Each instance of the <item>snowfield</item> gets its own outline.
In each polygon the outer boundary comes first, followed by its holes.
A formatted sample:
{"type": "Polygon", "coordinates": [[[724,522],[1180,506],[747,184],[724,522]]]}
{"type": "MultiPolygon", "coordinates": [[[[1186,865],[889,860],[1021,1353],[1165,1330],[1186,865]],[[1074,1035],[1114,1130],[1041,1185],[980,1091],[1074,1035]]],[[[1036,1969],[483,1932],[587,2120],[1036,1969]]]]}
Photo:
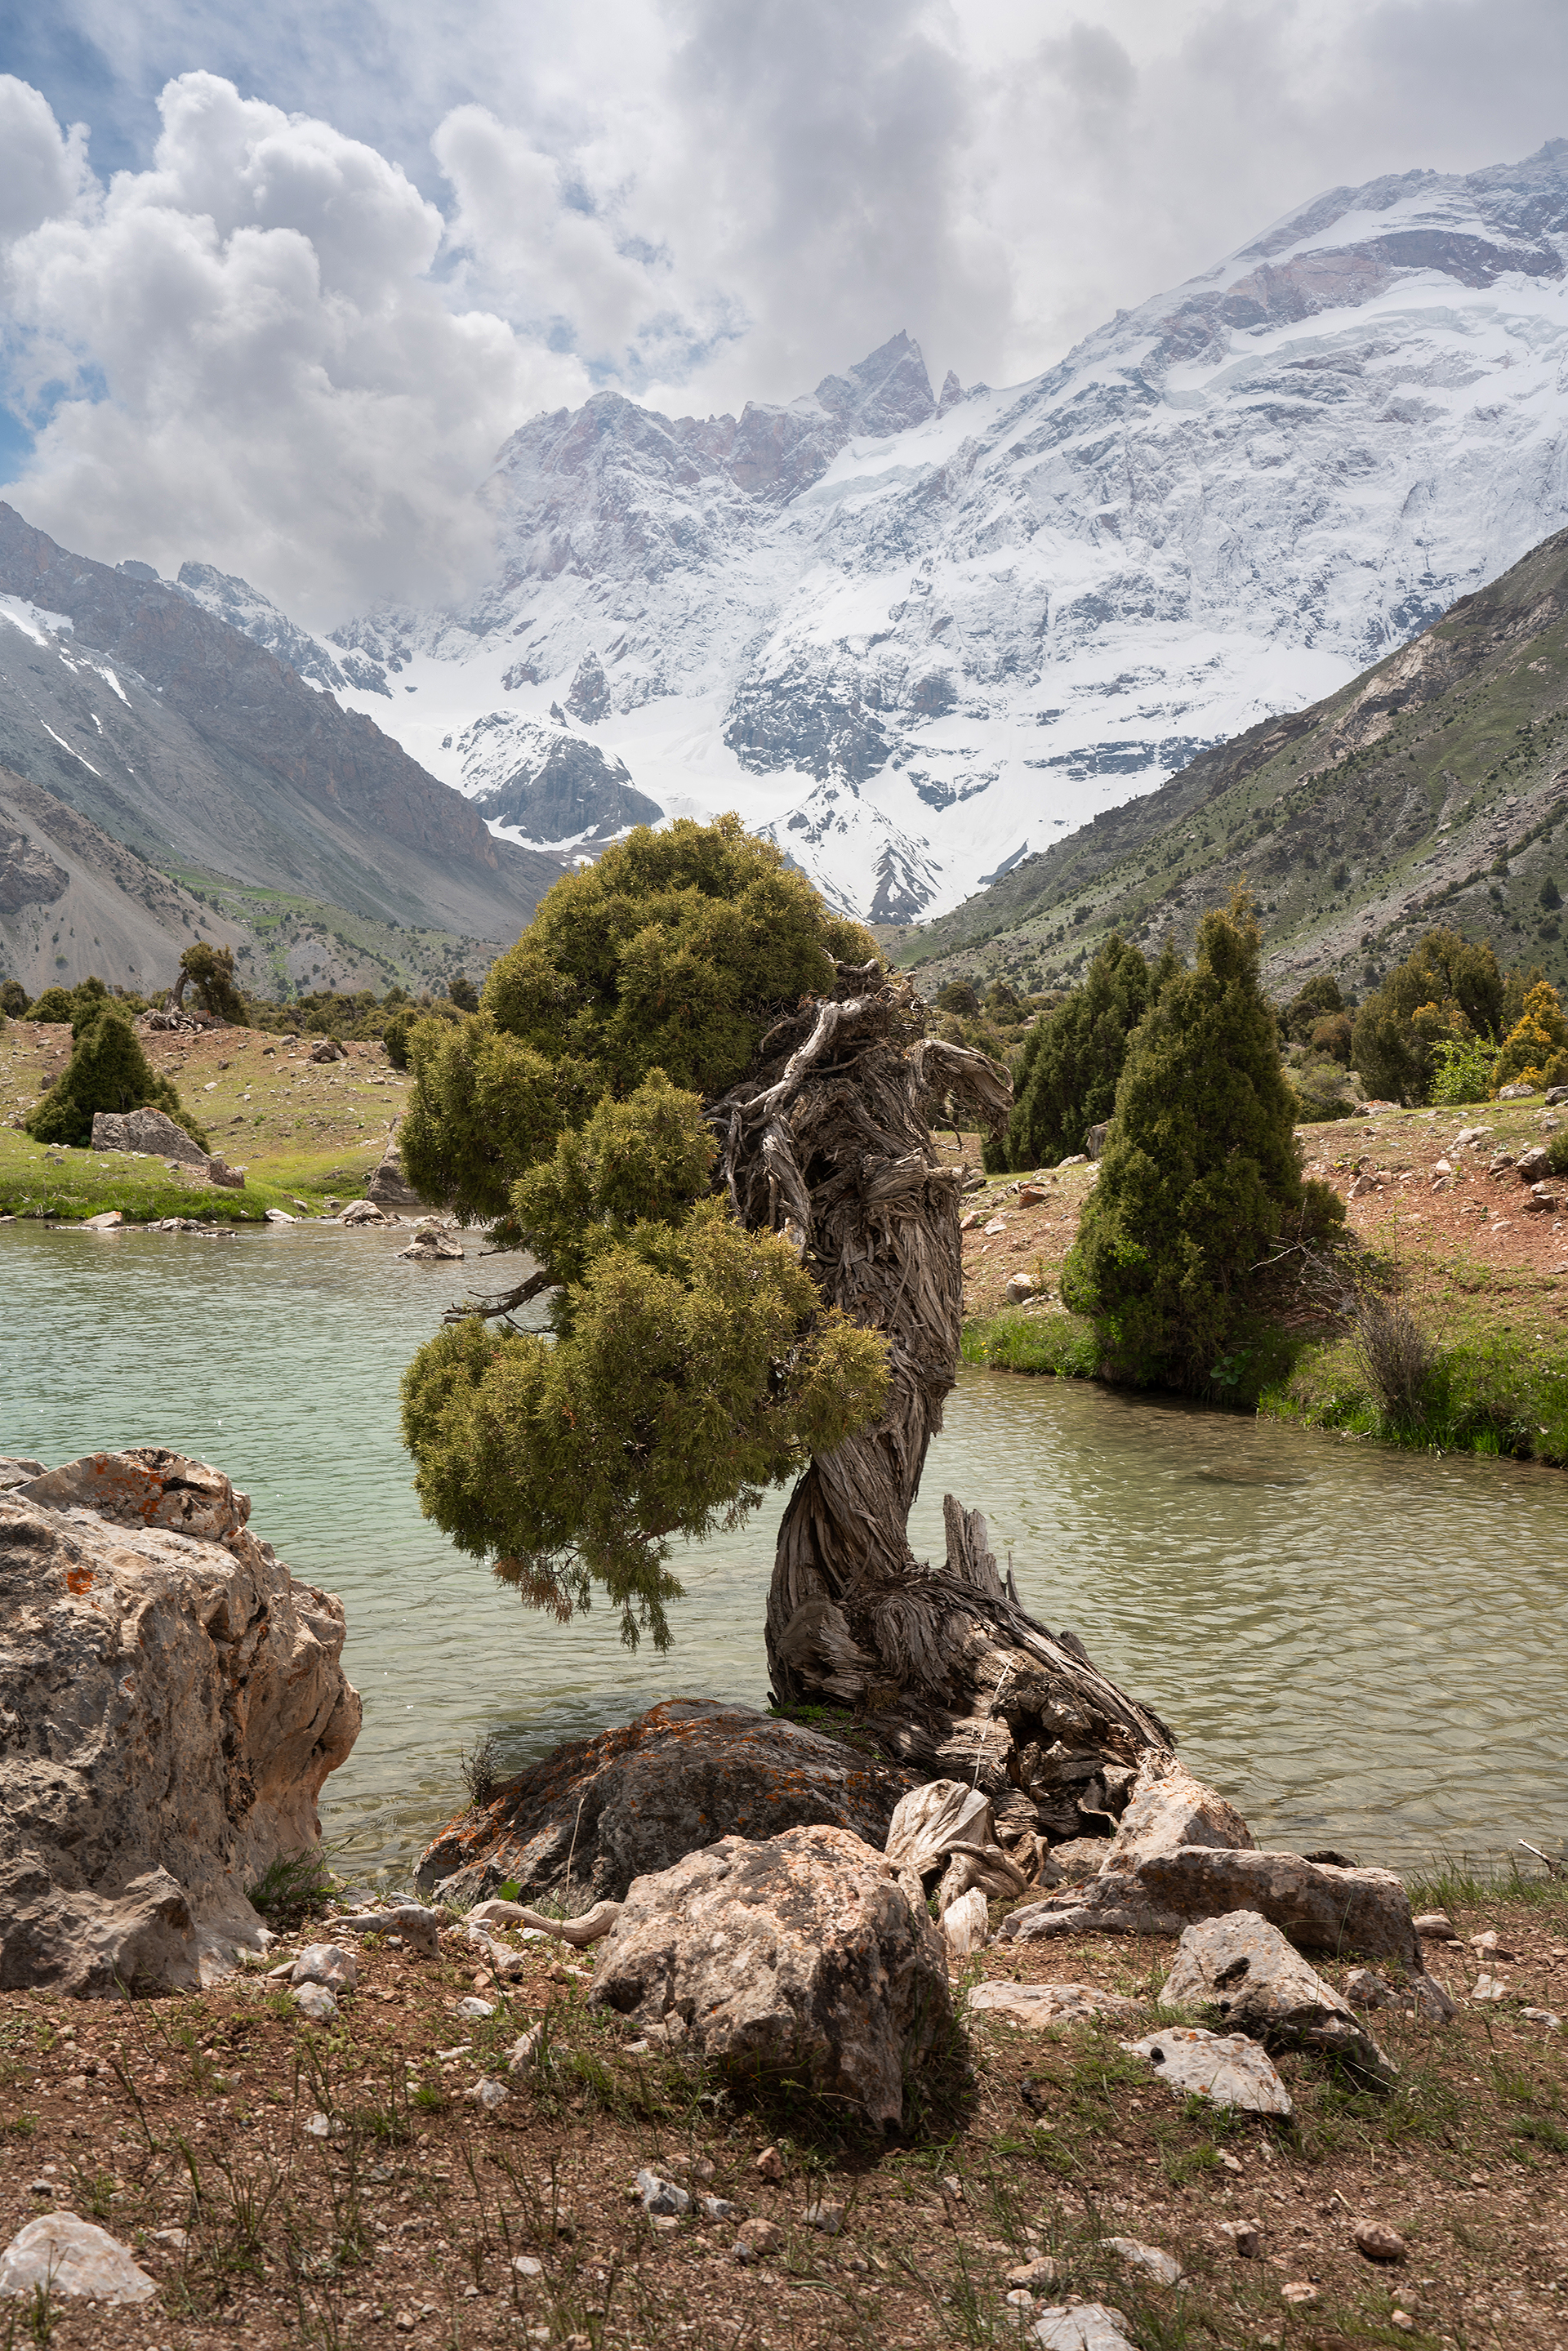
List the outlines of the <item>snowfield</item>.
{"type": "MultiPolygon", "coordinates": [[[[738,810],[847,910],[894,923],[942,913],[1033,849],[1166,778],[1205,746],[1330,692],[1568,521],[1568,141],[1464,179],[1417,172],[1321,196],[1200,277],[1115,318],[1037,381],[1010,390],[931,388],[920,351],[902,335],[787,409],[749,404],[740,418],[667,419],[609,392],[514,434],[482,493],[495,521],[495,580],[467,610],[379,610],[294,655],[346,705],[364,711],[439,778],[487,800],[512,789],[522,820],[491,819],[513,839],[598,844],[649,800],[669,816],[738,810]]],[[[186,566],[185,590],[283,651],[299,632],[242,584],[186,566]]]]}

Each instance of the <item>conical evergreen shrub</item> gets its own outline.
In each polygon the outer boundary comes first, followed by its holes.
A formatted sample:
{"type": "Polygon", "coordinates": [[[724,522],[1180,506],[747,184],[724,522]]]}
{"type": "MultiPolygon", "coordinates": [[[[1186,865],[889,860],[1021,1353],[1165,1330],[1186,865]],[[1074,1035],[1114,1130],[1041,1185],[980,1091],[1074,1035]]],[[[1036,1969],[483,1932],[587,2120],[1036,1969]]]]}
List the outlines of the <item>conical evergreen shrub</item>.
{"type": "Polygon", "coordinates": [[[1249,901],[1239,895],[1228,911],[1211,910],[1198,925],[1197,966],[1169,981],[1133,1039],[1118,1088],[1113,1123],[1062,1286],[1067,1303],[1095,1320],[1107,1364],[1117,1377],[1195,1390],[1208,1386],[1247,1296],[1249,1275],[1289,1218],[1322,1225],[1343,1214],[1327,1186],[1302,1185],[1293,1137],[1293,1100],[1280,1062],[1274,1015],[1260,986],[1260,937],[1249,901]]]}
{"type": "Polygon", "coordinates": [[[66,1070],[28,1116],[25,1128],[37,1141],[79,1148],[90,1143],[93,1116],[99,1111],[120,1113],[147,1106],[162,1110],[205,1149],[205,1136],[183,1112],[174,1085],[156,1074],[148,1062],[128,1016],[110,1000],[78,1035],[66,1070]]]}
{"type": "Polygon", "coordinates": [[[1130,1038],[1158,993],[1180,967],[1169,945],[1153,969],[1136,947],[1113,934],[1094,957],[1083,983],[1039,1020],[1026,1039],[1014,1071],[1015,1104],[1001,1148],[988,1145],[987,1165],[995,1172],[1052,1165],[1084,1150],[1088,1129],[1111,1116],[1130,1038]]]}

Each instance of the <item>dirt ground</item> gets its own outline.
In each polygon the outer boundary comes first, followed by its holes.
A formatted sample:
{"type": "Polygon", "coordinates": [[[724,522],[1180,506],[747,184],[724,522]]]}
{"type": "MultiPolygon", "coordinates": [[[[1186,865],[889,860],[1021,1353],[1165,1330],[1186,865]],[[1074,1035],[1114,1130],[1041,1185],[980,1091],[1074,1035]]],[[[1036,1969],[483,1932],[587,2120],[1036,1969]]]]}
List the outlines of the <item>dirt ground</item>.
{"type": "MultiPolygon", "coordinates": [[[[1380,2011],[1374,2026],[1401,2071],[1392,2095],[1375,2095],[1303,2054],[1278,2059],[1297,2106],[1293,2121],[1243,2120],[1172,2094],[1118,2042],[1150,2022],[1172,1945],[1109,1938],[988,1947],[956,1989],[982,1975],[1094,1984],[1140,2002],[1127,2016],[1033,2032],[978,2018],[911,2087],[904,2134],[882,2143],[804,2093],[728,2091],[677,2055],[633,2052],[634,2029],[591,2006],[587,1969],[534,1942],[518,1981],[498,1988],[455,1927],[434,1961],[372,1942],[334,2025],[305,2025],[286,1992],[256,1976],[190,1998],[81,2004],[18,1992],[0,1996],[0,2242],[46,2209],[71,2209],[132,2247],[158,2288],[142,2307],[12,2304],[5,2342],[192,2351],[209,2345],[548,2344],[580,2351],[663,2351],[680,2343],[744,2351],[1014,2343],[1043,2307],[1099,2300],[1117,2310],[1139,2351],[1202,2345],[1315,2351],[1373,2343],[1559,2351],[1568,2337],[1568,2034],[1521,2013],[1530,2004],[1568,2014],[1568,1886],[1540,1898],[1448,1899],[1461,1938],[1494,1930],[1500,1949],[1435,1948],[1434,1969],[1466,2003],[1440,2028],[1380,2011]],[[642,2167],[685,2184],[695,2200],[686,2217],[653,2221],[634,2192],[642,2167]],[[1356,2252],[1352,2229],[1367,2217],[1400,2232],[1408,2258],[1384,2267],[1356,2252]],[[1182,2283],[1162,2287],[1111,2239],[1163,2248],[1181,2264],[1182,2283]],[[744,2264],[733,2250],[741,2216],[776,2223],[776,2249],[744,2264]],[[542,2053],[510,2082],[504,2054],[528,2022],[545,2019],[542,2053]],[[506,2102],[487,2111],[467,2095],[487,2075],[508,2083],[506,2102]],[[1482,1967],[1507,1985],[1500,2001],[1469,2001],[1482,1967]],[[1239,2259],[1226,2223],[1257,2227],[1257,2255],[1239,2259]],[[1055,2273],[1009,2289],[1009,2272],[1043,2259],[1055,2273]],[[808,2206],[839,2204],[832,2234],[807,2224],[808,2206]],[[777,2185],[756,2168],[768,2146],[782,2158],[777,2185]],[[728,2199],[737,2215],[707,2219],[700,2197],[728,2199]],[[470,1995],[495,2003],[477,2022],[457,2012],[470,1995]]],[[[329,1931],[317,1921],[281,1949],[329,1931]]]]}
{"type": "MultiPolygon", "coordinates": [[[[1534,1102],[1482,1105],[1460,1111],[1385,1112],[1369,1119],[1298,1128],[1305,1175],[1330,1183],[1347,1205],[1347,1228],[1368,1244],[1397,1253],[1416,1281],[1452,1272],[1468,1280],[1504,1272],[1542,1281],[1549,1312],[1568,1311],[1568,1179],[1547,1184],[1552,1207],[1531,1207],[1531,1189],[1511,1167],[1490,1175],[1492,1157],[1549,1144],[1563,1119],[1534,1102]],[[1485,1130],[1478,1143],[1460,1146],[1455,1138],[1468,1128],[1485,1130]]],[[[1005,1283],[1015,1271],[1030,1272],[1058,1304],[1061,1267],[1098,1171],[1087,1163],[1028,1176],[996,1178],[964,1199],[964,1215],[976,1220],[964,1236],[965,1318],[994,1314],[1006,1304],[1005,1283]],[[1026,1186],[1045,1196],[1027,1204],[1019,1196],[1026,1186]]],[[[966,1135],[956,1146],[949,1134],[940,1144],[945,1159],[979,1170],[979,1137],[966,1135]]]]}

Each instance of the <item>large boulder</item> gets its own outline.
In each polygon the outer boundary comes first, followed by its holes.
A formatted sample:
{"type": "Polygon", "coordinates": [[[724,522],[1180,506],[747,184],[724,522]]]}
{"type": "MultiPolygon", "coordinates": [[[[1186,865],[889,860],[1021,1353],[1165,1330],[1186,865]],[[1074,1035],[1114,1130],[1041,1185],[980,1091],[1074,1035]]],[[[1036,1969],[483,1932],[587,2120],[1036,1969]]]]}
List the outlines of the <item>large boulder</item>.
{"type": "Polygon", "coordinates": [[[146,1107],[121,1113],[99,1112],[93,1115],[90,1146],[96,1151],[148,1154],[190,1165],[204,1173],[210,1165],[211,1155],[161,1110],[146,1107]]]}
{"type": "Polygon", "coordinates": [[[755,1843],[732,1835],[659,1874],[636,1878],[595,1964],[591,1997],[640,2024],[679,2039],[715,2069],[746,2080],[786,2076],[854,2104],[883,2127],[897,2127],[903,2119],[904,2082],[952,2022],[945,1947],[923,1905],[913,1902],[884,1857],[845,1830],[815,1825],[755,1843]]]}
{"type": "Polygon", "coordinates": [[[384,1155],[371,1175],[366,1188],[366,1196],[375,1206],[384,1209],[400,1210],[418,1207],[422,1205],[419,1196],[409,1184],[402,1171],[399,1153],[390,1141],[384,1155]]]}
{"type": "Polygon", "coordinates": [[[1177,1937],[1189,1923],[1239,1910],[1255,1910],[1301,1949],[1393,1958],[1416,1974],[1424,1972],[1406,1893],[1397,1876],[1383,1870],[1318,1864],[1285,1852],[1227,1850],[1190,1845],[1146,1858],[1126,1872],[1108,1873],[1010,1913],[999,1928],[999,1939],[1027,1941],[1060,1934],[1104,1931],[1177,1937]]]}
{"type": "Polygon", "coordinates": [[[424,1894],[440,1885],[446,1897],[473,1902],[514,1881],[525,1901],[552,1900],[576,1910],[601,1898],[621,1899],[639,1876],[665,1870],[686,1855],[730,1834],[760,1840],[800,1825],[833,1825],[881,1848],[898,1802],[915,1779],[806,1726],[716,1700],[668,1700],[626,1726],[562,1746],[512,1781],[486,1807],[460,1816],[441,1832],[421,1857],[414,1884],[424,1894]]]}
{"type": "Polygon", "coordinates": [[[263,1924],[246,1895],[272,1864],[319,1843],[318,1795],[327,1774],[347,1757],[360,1727],[360,1700],[341,1672],[344,1617],[340,1601],[301,1583],[247,1527],[249,1502],[219,1470],[158,1447],[88,1457],[0,1490],[0,1598],[6,1636],[0,1651],[0,1990],[38,1984],[71,1993],[110,1993],[117,1984],[189,1989],[232,1966],[235,1949],[265,1942],[263,1924]]]}

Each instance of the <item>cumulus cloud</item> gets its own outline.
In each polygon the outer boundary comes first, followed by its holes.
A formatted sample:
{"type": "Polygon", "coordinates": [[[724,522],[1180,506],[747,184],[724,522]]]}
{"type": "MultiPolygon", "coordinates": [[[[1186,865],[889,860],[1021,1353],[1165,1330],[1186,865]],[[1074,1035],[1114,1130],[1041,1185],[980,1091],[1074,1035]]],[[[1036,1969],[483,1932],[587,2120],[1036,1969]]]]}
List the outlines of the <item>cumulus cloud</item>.
{"type": "Polygon", "coordinates": [[[1423,166],[1462,171],[1523,154],[1568,126],[1549,110],[1568,81],[1568,16],[1558,0],[542,0],[524,11],[443,0],[274,0],[267,11],[218,11],[209,0],[61,0],[29,21],[54,110],[26,82],[0,79],[0,240],[12,393],[38,432],[15,499],[73,546],[171,565],[191,553],[242,572],[300,611],[328,619],[385,594],[440,595],[486,559],[474,487],[521,419],[608,383],[676,410],[793,398],[904,327],[920,339],[933,372],[1014,382],[1048,365],[1107,315],[1200,269],[1324,186],[1423,166]],[[93,149],[136,160],[100,182],[76,112],[93,113],[93,149]],[[160,90],[157,139],[141,138],[138,107],[160,90]],[[60,26],[57,79],[44,53],[60,26]]]}
{"type": "Polygon", "coordinates": [[[15,236],[6,248],[11,310],[22,336],[10,358],[24,402],[47,415],[32,460],[13,495],[31,517],[78,548],[111,559],[132,551],[167,570],[195,552],[287,595],[294,608],[322,618],[379,594],[442,593],[485,560],[483,524],[469,492],[520,412],[583,393],[587,381],[578,361],[522,340],[495,314],[453,305],[432,273],[444,235],[442,216],[393,164],[328,126],[239,96],[231,83],[193,72],[167,87],[153,163],[15,236]]]}

